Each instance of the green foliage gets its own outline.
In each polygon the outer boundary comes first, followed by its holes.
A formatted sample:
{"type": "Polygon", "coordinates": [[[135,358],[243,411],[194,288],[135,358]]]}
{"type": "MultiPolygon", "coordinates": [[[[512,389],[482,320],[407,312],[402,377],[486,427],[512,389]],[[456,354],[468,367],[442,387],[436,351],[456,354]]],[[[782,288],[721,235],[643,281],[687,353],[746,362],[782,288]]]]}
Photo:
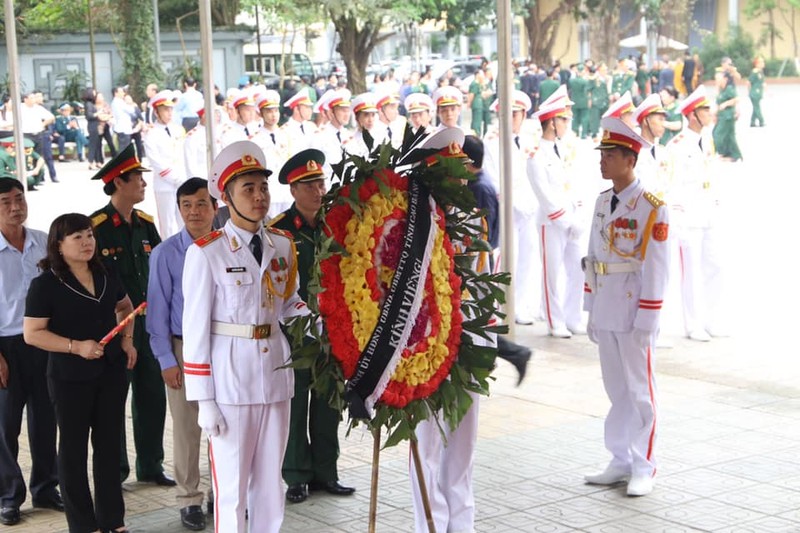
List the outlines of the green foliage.
{"type": "Polygon", "coordinates": [[[120,0],[118,4],[120,10],[121,40],[120,45],[123,67],[123,82],[130,85],[132,95],[137,101],[144,98],[146,85],[153,82],[160,83],[163,77],[163,73],[160,65],[156,60],[154,43],[152,3],[133,0],[120,0]]]}
{"type": "Polygon", "coordinates": [[[187,58],[183,64],[176,65],[167,72],[164,78],[165,87],[183,88],[183,79],[186,77],[192,77],[197,81],[198,86],[202,86],[202,66],[200,62],[192,58],[187,58]]]}
{"type": "Polygon", "coordinates": [[[731,27],[724,41],[720,41],[716,34],[710,33],[704,37],[700,53],[700,58],[705,68],[704,79],[713,79],[715,72],[715,67],[719,66],[723,57],[730,57],[736,67],[743,77],[748,77],[752,69],[752,62],[755,55],[755,43],[752,36],[738,26],[731,27]]]}
{"type": "Polygon", "coordinates": [[[783,59],[775,58],[773,59],[766,59],[764,71],[766,77],[776,77],[780,75],[782,77],[794,77],[799,75],[794,60],[790,59],[783,59]]]}
{"type": "MultiPolygon", "coordinates": [[[[494,365],[497,350],[474,344],[473,337],[487,338],[489,333],[506,333],[507,327],[491,325],[496,317],[503,317],[496,310],[505,300],[504,285],[509,285],[510,277],[507,273],[491,274],[472,271],[473,257],[456,256],[455,270],[470,298],[462,299],[461,313],[464,317],[460,349],[447,380],[443,381],[438,390],[426,399],[413,401],[401,410],[377,403],[372,421],[352,420],[350,429],[363,422],[373,430],[382,426],[389,434],[384,446],[388,447],[413,438],[416,425],[434,416],[439,425],[457,426],[473,402],[469,392],[488,395],[490,375],[494,365]]],[[[294,321],[287,329],[293,345],[292,367],[310,369],[312,374],[312,391],[342,413],[345,408],[345,381],[341,367],[332,354],[326,331],[320,331],[316,326],[319,316],[318,295],[322,292],[320,263],[338,254],[347,255],[346,251],[330,236],[332,232],[319,232],[316,242],[316,263],[308,289],[311,315],[294,321]]],[[[438,163],[431,166],[421,165],[407,174],[408,178],[417,180],[428,189],[438,205],[455,207],[446,213],[446,227],[450,241],[469,243],[465,252],[485,251],[491,247],[477,236],[482,234],[480,215],[475,209],[475,199],[467,187],[458,182],[473,179],[460,161],[438,158],[438,163]]],[[[381,170],[396,167],[400,152],[384,144],[375,149],[370,158],[351,156],[335,167],[335,171],[342,177],[340,183],[335,183],[323,200],[319,224],[326,229],[324,214],[337,205],[348,204],[357,216],[361,216],[358,198],[358,188],[369,179],[377,179],[380,194],[389,195],[390,191],[380,178],[381,170]],[[350,195],[340,194],[344,186],[350,186],[350,195]]]]}

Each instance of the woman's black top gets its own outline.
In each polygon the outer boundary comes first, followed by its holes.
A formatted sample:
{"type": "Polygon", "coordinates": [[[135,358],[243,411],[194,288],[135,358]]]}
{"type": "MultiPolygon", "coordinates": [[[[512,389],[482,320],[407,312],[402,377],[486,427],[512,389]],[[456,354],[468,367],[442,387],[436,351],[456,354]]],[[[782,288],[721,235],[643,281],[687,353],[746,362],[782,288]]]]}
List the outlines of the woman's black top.
{"type": "MultiPolygon", "coordinates": [[[[99,341],[117,325],[115,309],[117,303],[125,297],[126,293],[116,275],[112,273],[94,273],[95,296],[91,295],[70,272],[62,280],[50,270],[41,274],[32,281],[27,295],[25,316],[31,318],[49,318],[47,329],[54,333],[77,341],[89,339],[99,341]]],[[[104,356],[98,359],[88,360],[74,353],[69,355],[66,344],[63,352],[50,352],[48,367],[48,377],[65,380],[86,380],[95,378],[112,368],[126,368],[126,357],[121,348],[121,336],[117,335],[104,349],[104,356]]]]}

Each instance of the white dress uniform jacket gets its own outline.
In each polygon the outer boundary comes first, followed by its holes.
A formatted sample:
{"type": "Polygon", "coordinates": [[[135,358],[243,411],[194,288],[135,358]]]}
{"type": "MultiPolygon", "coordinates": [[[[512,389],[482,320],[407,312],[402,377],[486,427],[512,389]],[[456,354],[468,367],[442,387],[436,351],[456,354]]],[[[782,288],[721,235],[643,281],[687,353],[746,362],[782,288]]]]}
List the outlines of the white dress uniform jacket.
{"type": "Polygon", "coordinates": [[[283,130],[277,127],[273,130],[268,130],[262,126],[250,140],[255,143],[261,148],[265,156],[266,166],[273,173],[269,181],[270,203],[268,215],[273,218],[290,207],[294,201],[288,185],[280,184],[277,179],[278,174],[289,157],[288,152],[288,140],[283,130]]]}
{"type": "Polygon", "coordinates": [[[226,147],[234,142],[244,140],[251,140],[254,135],[256,134],[260,126],[255,122],[246,125],[242,124],[237,121],[233,121],[229,123],[229,127],[224,129],[222,135],[221,140],[222,148],[226,147]]]}
{"type": "Polygon", "coordinates": [[[645,192],[640,181],[636,180],[617,195],[619,201],[612,215],[611,208],[613,189],[601,193],[596,203],[590,236],[589,251],[585,267],[587,282],[584,306],[589,313],[589,336],[598,345],[604,385],[611,403],[605,426],[605,444],[613,457],[611,466],[639,475],[654,476],[656,469],[655,447],[656,439],[656,392],[653,350],[660,312],[668,279],[669,257],[669,234],[668,211],[665,205],[653,195],[645,192]]]}
{"type": "Polygon", "coordinates": [[[183,225],[177,206],[176,197],[177,188],[186,180],[186,171],[184,165],[184,143],[185,133],[183,128],[172,123],[167,126],[158,121],[147,133],[144,137],[144,147],[153,172],[153,189],[155,197],[159,224],[159,234],[165,239],[179,232],[183,225]]]}
{"type": "MultiPolygon", "coordinates": [[[[323,167],[323,171],[326,177],[334,175],[331,165],[339,163],[343,157],[343,151],[345,144],[349,143],[353,133],[349,130],[345,128],[338,129],[330,123],[327,123],[314,135],[311,141],[311,147],[322,151],[325,155],[325,163],[323,167]]],[[[326,184],[329,189],[330,183],[330,178],[326,178],[326,184]]]]}
{"type": "MultiPolygon", "coordinates": [[[[200,177],[204,179],[208,179],[207,145],[207,130],[204,125],[199,124],[187,133],[184,143],[184,160],[187,179],[193,177],[200,177]]],[[[219,132],[220,127],[217,125],[215,136],[216,153],[220,152],[222,148],[219,132]]]]}
{"type": "Polygon", "coordinates": [[[291,117],[281,128],[285,133],[288,144],[288,148],[289,158],[301,151],[310,147],[313,137],[319,129],[313,122],[307,121],[300,122],[291,117]]]}

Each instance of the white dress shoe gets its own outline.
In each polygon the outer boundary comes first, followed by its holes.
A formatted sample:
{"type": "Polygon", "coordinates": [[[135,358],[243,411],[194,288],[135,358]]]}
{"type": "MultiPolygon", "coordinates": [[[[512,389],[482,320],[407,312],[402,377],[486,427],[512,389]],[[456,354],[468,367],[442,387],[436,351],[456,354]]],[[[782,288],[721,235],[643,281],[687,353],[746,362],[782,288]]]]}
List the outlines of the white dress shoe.
{"type": "Polygon", "coordinates": [[[567,329],[574,335],[585,335],[587,334],[587,330],[586,325],[580,324],[576,324],[578,325],[568,326],[567,329]]]}
{"type": "Polygon", "coordinates": [[[534,320],[532,318],[525,315],[517,315],[515,319],[515,323],[519,325],[532,325],[534,324],[534,320]]]}
{"type": "Polygon", "coordinates": [[[695,330],[689,333],[689,338],[692,340],[702,342],[707,342],[711,341],[711,337],[705,330],[699,329],[700,330],[695,330]]]}
{"type": "Polygon", "coordinates": [[[587,484],[600,485],[612,485],[626,481],[630,478],[630,473],[626,470],[616,467],[608,466],[604,471],[594,474],[585,475],[584,479],[587,484]]]}
{"type": "Polygon", "coordinates": [[[569,330],[564,327],[560,327],[549,330],[549,334],[552,336],[558,338],[571,338],[572,334],[569,330]]]}
{"type": "Polygon", "coordinates": [[[627,496],[644,496],[649,494],[652,492],[654,485],[653,477],[649,475],[633,475],[630,480],[627,487],[627,496]]]}

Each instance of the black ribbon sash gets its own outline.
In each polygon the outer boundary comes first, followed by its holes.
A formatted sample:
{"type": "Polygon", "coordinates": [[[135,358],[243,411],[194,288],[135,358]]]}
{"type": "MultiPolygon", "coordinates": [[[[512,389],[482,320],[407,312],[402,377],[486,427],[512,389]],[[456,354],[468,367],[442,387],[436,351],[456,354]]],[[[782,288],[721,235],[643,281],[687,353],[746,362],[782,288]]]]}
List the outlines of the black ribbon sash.
{"type": "Polygon", "coordinates": [[[428,200],[429,193],[415,180],[409,180],[407,226],[399,261],[377,323],[368,343],[359,358],[359,362],[353,377],[347,382],[345,398],[348,402],[350,415],[358,419],[371,419],[371,413],[365,402],[375,392],[395,353],[405,347],[398,344],[407,338],[414,325],[418,311],[411,316],[420,283],[424,284],[422,273],[425,252],[431,226],[430,206],[428,200]]]}

